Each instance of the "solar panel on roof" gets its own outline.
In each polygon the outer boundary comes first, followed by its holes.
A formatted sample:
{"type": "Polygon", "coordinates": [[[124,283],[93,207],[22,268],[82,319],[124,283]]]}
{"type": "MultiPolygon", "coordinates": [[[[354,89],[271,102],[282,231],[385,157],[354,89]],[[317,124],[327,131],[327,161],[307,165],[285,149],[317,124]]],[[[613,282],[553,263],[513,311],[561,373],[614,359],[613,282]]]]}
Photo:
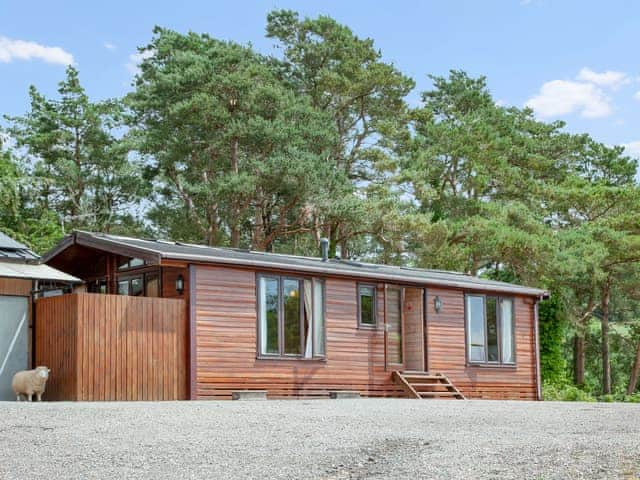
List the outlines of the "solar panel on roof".
{"type": "Polygon", "coordinates": [[[25,245],[16,241],[0,231],[0,248],[5,249],[19,249],[28,250],[28,247],[25,245]]]}

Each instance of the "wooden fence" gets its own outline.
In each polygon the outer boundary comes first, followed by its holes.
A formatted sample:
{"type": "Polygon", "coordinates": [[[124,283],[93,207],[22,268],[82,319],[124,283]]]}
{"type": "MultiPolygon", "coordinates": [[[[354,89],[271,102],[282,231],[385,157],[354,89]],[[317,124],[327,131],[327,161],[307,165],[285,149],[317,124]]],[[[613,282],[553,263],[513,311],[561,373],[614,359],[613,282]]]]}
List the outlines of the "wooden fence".
{"type": "Polygon", "coordinates": [[[118,400],[179,400],[188,398],[188,328],[185,301],[180,299],[151,298],[82,293],[39,299],[36,303],[35,332],[36,365],[47,365],[51,371],[44,399],[49,400],[113,401],[118,400]]]}

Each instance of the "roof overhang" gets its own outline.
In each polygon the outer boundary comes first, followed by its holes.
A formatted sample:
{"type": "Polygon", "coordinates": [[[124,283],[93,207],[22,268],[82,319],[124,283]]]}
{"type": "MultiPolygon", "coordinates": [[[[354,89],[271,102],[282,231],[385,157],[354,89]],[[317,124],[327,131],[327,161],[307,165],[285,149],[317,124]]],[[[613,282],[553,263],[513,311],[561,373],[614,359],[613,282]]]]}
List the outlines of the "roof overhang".
{"type": "Polygon", "coordinates": [[[60,271],[47,265],[41,264],[34,264],[10,262],[0,262],[0,277],[19,279],[42,280],[71,283],[81,283],[81,280],[73,276],[60,271]]]}
{"type": "Polygon", "coordinates": [[[549,293],[544,290],[514,285],[495,285],[447,280],[433,280],[412,278],[405,276],[380,273],[349,271],[341,271],[321,266],[293,266],[284,262],[279,263],[271,261],[247,260],[240,261],[233,259],[203,255],[170,254],[172,255],[161,255],[162,259],[180,260],[193,263],[253,267],[277,270],[292,271],[347,277],[351,277],[416,285],[437,287],[441,286],[476,291],[486,291],[533,296],[542,299],[549,297],[549,293]]]}
{"type": "Polygon", "coordinates": [[[89,232],[76,231],[66,237],[55,247],[43,256],[42,262],[48,263],[57,256],[73,245],[78,245],[132,258],[140,258],[151,264],[161,265],[167,261],[181,261],[187,263],[214,265],[226,265],[241,268],[255,268],[326,275],[335,277],[354,278],[428,287],[446,287],[478,292],[489,292],[506,293],[534,297],[541,299],[548,298],[549,294],[545,290],[523,286],[504,283],[490,283],[451,279],[430,279],[413,277],[408,273],[404,275],[379,272],[348,270],[341,270],[331,267],[330,264],[320,262],[316,265],[294,265],[283,260],[240,259],[208,254],[167,253],[159,249],[147,248],[143,246],[128,244],[116,238],[99,237],[89,232]]]}
{"type": "Polygon", "coordinates": [[[66,250],[74,245],[78,245],[132,258],[140,258],[151,264],[160,264],[161,255],[158,252],[140,247],[133,247],[105,238],[96,238],[81,231],[76,231],[67,236],[54,247],[43,255],[41,259],[42,263],[48,263],[54,258],[66,250]]]}

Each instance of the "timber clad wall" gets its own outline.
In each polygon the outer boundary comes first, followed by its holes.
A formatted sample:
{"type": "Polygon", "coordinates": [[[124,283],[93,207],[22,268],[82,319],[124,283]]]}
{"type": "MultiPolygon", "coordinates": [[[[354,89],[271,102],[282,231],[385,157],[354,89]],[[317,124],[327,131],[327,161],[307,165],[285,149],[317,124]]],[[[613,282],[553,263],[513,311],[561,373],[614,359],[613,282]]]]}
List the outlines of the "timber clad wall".
{"type": "MultiPolygon", "coordinates": [[[[384,321],[384,285],[378,284],[378,329],[370,330],[357,328],[356,280],[326,278],[326,314],[327,356],[325,361],[305,360],[256,359],[257,327],[255,271],[230,267],[196,266],[194,291],[196,340],[196,361],[195,399],[230,398],[232,390],[249,389],[265,389],[271,398],[294,396],[326,396],[329,390],[356,390],[367,396],[405,396],[391,380],[391,372],[385,370],[384,321]]],[[[466,365],[464,292],[460,290],[429,288],[427,306],[428,371],[445,373],[468,398],[495,398],[536,399],[533,323],[533,304],[525,303],[524,297],[515,297],[516,333],[516,367],[491,368],[466,365]],[[439,295],[444,305],[441,312],[436,314],[433,307],[433,297],[439,295]]],[[[413,367],[406,362],[417,363],[415,343],[405,344],[405,368],[413,367]]],[[[421,290],[412,289],[412,310],[422,305],[418,295],[421,290]]],[[[411,328],[416,333],[422,333],[415,325],[411,328]]]]}
{"type": "Polygon", "coordinates": [[[525,302],[525,297],[514,297],[516,336],[516,367],[500,367],[466,366],[464,292],[456,290],[429,288],[427,306],[428,371],[445,373],[467,398],[518,399],[536,400],[535,344],[534,333],[534,306],[525,302]],[[438,295],[444,304],[440,313],[435,312],[433,302],[434,297],[438,295]]]}
{"type": "Polygon", "coordinates": [[[0,295],[17,296],[29,296],[32,288],[32,280],[27,280],[8,278],[0,278],[0,295]]]}
{"type": "Polygon", "coordinates": [[[52,369],[45,396],[46,400],[178,400],[187,398],[188,351],[187,346],[188,333],[185,302],[181,300],[94,294],[73,294],[39,299],[36,304],[36,363],[52,369]]]}
{"type": "Polygon", "coordinates": [[[356,281],[326,278],[326,292],[327,360],[256,360],[257,327],[255,271],[221,267],[196,266],[195,290],[196,340],[197,344],[196,365],[196,398],[231,398],[231,390],[248,389],[266,389],[271,398],[305,395],[312,396],[326,396],[329,390],[357,390],[364,395],[379,396],[403,396],[402,392],[391,380],[391,374],[384,369],[384,331],[382,327],[384,307],[382,285],[378,289],[379,329],[357,329],[356,281]]]}

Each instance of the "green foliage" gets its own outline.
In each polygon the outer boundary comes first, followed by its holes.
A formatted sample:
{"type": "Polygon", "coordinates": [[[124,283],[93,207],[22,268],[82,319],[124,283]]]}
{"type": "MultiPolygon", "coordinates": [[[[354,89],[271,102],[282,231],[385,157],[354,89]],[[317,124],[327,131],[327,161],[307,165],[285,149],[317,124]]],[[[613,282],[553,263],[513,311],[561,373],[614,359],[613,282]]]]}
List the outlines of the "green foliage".
{"type": "Polygon", "coordinates": [[[573,385],[563,385],[559,386],[551,383],[543,383],[543,399],[549,401],[568,401],[591,402],[597,401],[597,399],[588,392],[581,389],[573,385]]]}
{"type": "Polygon", "coordinates": [[[563,354],[562,345],[564,339],[566,327],[566,318],[561,303],[561,299],[557,296],[552,296],[551,299],[544,301],[539,304],[539,340],[541,373],[543,381],[552,384],[560,384],[566,382],[566,362],[563,354]]]}
{"type": "Polygon", "coordinates": [[[327,114],[332,120],[338,139],[328,157],[336,169],[352,181],[349,189],[342,187],[320,211],[321,233],[330,239],[330,254],[335,254],[338,244],[344,257],[357,252],[381,248],[386,259],[397,252],[399,239],[385,217],[389,209],[397,211],[402,204],[399,193],[389,186],[387,176],[381,175],[377,166],[391,162],[389,144],[386,139],[404,126],[408,111],[405,98],[414,86],[414,81],[402,73],[392,64],[384,61],[373,40],[358,38],[350,28],[326,16],[301,19],[295,11],[275,10],[267,16],[267,36],[278,41],[277,46],[283,50],[284,60],[278,63],[282,78],[301,94],[309,97],[313,107],[327,114]]]}
{"type": "Polygon", "coordinates": [[[122,116],[122,108],[119,101],[111,100],[93,103],[89,99],[80,83],[78,71],[71,66],[67,68],[65,81],[60,82],[58,90],[59,98],[55,100],[47,99],[32,86],[29,91],[31,103],[30,111],[23,116],[6,117],[9,122],[8,133],[25,156],[24,169],[34,184],[31,190],[31,200],[45,211],[57,213],[58,223],[68,228],[83,228],[109,232],[117,228],[120,223],[132,223],[133,216],[129,210],[139,198],[143,189],[138,172],[137,164],[129,157],[129,151],[116,135],[122,116]]]}
{"type": "Polygon", "coordinates": [[[151,42],[144,50],[152,54],[141,63],[141,72],[136,79],[136,89],[126,99],[132,112],[130,138],[139,153],[145,157],[148,177],[156,183],[156,205],[151,209],[150,216],[159,229],[174,238],[211,244],[252,245],[257,249],[272,249],[277,242],[311,229],[320,207],[346,181],[324,160],[335,145],[336,137],[330,118],[324,113],[313,108],[308,98],[299,95],[276,75],[270,60],[256,53],[252,48],[191,33],[185,35],[157,27],[151,42]]]}
{"type": "Polygon", "coordinates": [[[16,158],[13,152],[0,146],[0,231],[26,244],[37,253],[41,253],[52,247],[61,235],[61,228],[55,213],[45,208],[36,200],[38,199],[33,180],[22,168],[20,159],[16,158]]]}

